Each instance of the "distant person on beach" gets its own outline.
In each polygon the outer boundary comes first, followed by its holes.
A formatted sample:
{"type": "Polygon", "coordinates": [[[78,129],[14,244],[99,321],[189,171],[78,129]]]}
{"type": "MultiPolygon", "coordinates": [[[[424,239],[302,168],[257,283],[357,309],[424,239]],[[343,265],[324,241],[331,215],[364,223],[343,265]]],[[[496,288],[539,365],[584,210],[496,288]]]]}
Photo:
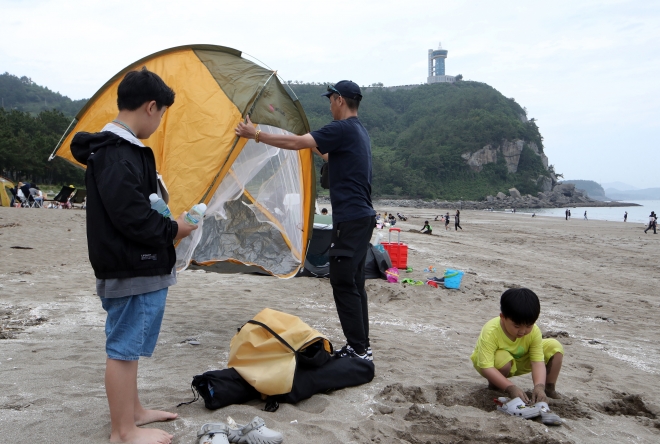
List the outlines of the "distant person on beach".
{"type": "Polygon", "coordinates": [[[454,215],[455,226],[455,230],[458,231],[459,227],[462,231],[462,227],[460,225],[460,210],[457,210],[455,216],[454,215]]]}
{"type": "Polygon", "coordinates": [[[325,208],[324,207],[321,211],[321,214],[325,216],[328,215],[328,210],[325,208]]]}
{"type": "Polygon", "coordinates": [[[448,212],[447,212],[444,218],[445,220],[445,229],[448,230],[449,228],[448,229],[450,222],[450,216],[448,212]]]}
{"type": "Polygon", "coordinates": [[[653,229],[654,234],[657,234],[656,228],[657,226],[657,216],[654,211],[652,211],[649,217],[649,222],[648,226],[644,231],[645,234],[649,229],[653,229]]]}
{"type": "MultiPolygon", "coordinates": [[[[375,222],[375,214],[371,199],[372,162],[370,137],[358,117],[358,109],[363,97],[359,86],[351,81],[343,80],[333,85],[329,85],[324,96],[328,97],[333,121],[320,129],[304,135],[282,135],[263,132],[254,127],[248,117],[247,123],[240,123],[234,131],[238,136],[263,142],[282,149],[297,150],[314,147],[324,156],[328,157],[330,196],[333,213],[333,228],[330,251],[330,282],[341,326],[347,341],[346,345],[336,352],[336,356],[372,360],[369,333],[368,302],[365,287],[365,263],[375,222]]],[[[390,214],[389,222],[394,225],[396,221],[390,214]]]]}
{"type": "Polygon", "coordinates": [[[588,220],[587,213],[587,211],[585,211],[584,214],[584,220],[588,220]]]}
{"type": "Polygon", "coordinates": [[[34,199],[38,207],[41,208],[43,207],[44,196],[42,191],[37,187],[34,195],[34,199]]]}
{"type": "Polygon", "coordinates": [[[430,225],[429,224],[429,220],[425,221],[422,230],[420,230],[422,234],[432,234],[432,229],[430,225]]]}
{"type": "Polygon", "coordinates": [[[628,214],[627,211],[625,211],[624,216],[624,222],[628,222],[627,221],[628,214]]]}
{"type": "Polygon", "coordinates": [[[507,289],[502,295],[500,301],[500,315],[487,322],[482,329],[471,358],[474,367],[480,375],[488,380],[490,389],[497,389],[505,391],[511,399],[518,397],[526,403],[546,402],[547,398],[559,398],[555,386],[561,369],[564,352],[563,346],[555,339],[543,339],[539,327],[535,325],[540,313],[540,303],[536,293],[525,288],[507,289]],[[530,400],[524,390],[513,384],[508,378],[531,373],[534,386],[530,400]]]}
{"type": "Polygon", "coordinates": [[[567,208],[565,211],[565,219],[568,220],[569,216],[569,211],[567,208]]]}
{"type": "Polygon", "coordinates": [[[535,216],[535,212],[534,212],[531,217],[534,218],[535,216]]]}
{"type": "Polygon", "coordinates": [[[568,213],[568,218],[570,221],[571,216],[571,212],[569,208],[568,213]]]}
{"type": "Polygon", "coordinates": [[[391,214],[389,214],[388,219],[389,224],[390,222],[390,226],[395,226],[396,222],[396,218],[391,214]]]}
{"type": "Polygon", "coordinates": [[[105,386],[110,412],[112,442],[171,443],[173,436],[161,430],[139,427],[145,424],[176,419],[178,414],[157,410],[146,410],[140,402],[137,387],[138,364],[140,357],[150,357],[155,349],[165,309],[168,287],[176,283],[174,242],[187,236],[197,227],[184,221],[185,211],[176,221],[163,216],[151,208],[149,196],[154,193],[162,196],[166,192],[159,182],[154,153],[140,141],[148,138],[158,129],[163,115],[173,103],[175,94],[158,75],[144,68],[128,72],[120,82],[117,91],[118,116],[98,133],[76,133],[70,148],[75,159],[87,167],[85,178],[87,193],[87,237],[89,258],[96,277],[96,291],[107,314],[105,326],[107,358],[105,376],[105,386]]]}

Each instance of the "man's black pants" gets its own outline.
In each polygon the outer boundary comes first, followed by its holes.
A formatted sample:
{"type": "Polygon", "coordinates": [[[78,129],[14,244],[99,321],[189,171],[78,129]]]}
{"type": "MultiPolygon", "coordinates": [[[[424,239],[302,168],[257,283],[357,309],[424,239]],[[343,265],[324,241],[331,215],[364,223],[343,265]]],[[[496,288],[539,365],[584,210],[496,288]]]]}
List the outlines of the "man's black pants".
{"type": "Polygon", "coordinates": [[[367,295],[365,289],[365,262],[375,222],[375,215],[335,224],[333,228],[330,251],[330,280],[333,290],[333,294],[340,322],[348,344],[359,354],[364,354],[369,345],[369,324],[367,295]]]}
{"type": "Polygon", "coordinates": [[[657,235],[656,229],[657,223],[651,223],[653,224],[649,224],[649,225],[645,230],[644,232],[646,233],[648,230],[653,229],[655,235],[656,233],[657,235]]]}

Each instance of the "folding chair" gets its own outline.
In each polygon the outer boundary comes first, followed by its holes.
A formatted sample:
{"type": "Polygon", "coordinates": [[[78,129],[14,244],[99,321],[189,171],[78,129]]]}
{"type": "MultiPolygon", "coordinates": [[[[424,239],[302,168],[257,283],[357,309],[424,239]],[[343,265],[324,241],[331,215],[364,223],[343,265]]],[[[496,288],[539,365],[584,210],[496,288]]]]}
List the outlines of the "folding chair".
{"type": "Polygon", "coordinates": [[[61,204],[66,204],[74,191],[75,191],[75,188],[67,186],[63,186],[59,193],[52,199],[45,200],[45,201],[52,202],[57,202],[61,204]]]}
{"type": "Polygon", "coordinates": [[[31,208],[42,208],[43,206],[43,201],[38,201],[37,198],[38,194],[37,193],[37,189],[35,188],[29,188],[30,194],[28,198],[28,202],[31,208]]]}
{"type": "Polygon", "coordinates": [[[75,204],[80,204],[83,209],[85,205],[86,194],[86,190],[84,189],[77,189],[71,200],[72,205],[75,207],[75,204]]]}

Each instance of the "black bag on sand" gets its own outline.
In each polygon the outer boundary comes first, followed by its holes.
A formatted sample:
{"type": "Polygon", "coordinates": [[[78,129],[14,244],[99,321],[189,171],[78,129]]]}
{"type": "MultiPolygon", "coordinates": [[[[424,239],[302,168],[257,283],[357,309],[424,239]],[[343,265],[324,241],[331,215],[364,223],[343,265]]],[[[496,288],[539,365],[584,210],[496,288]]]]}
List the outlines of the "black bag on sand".
{"type": "Polygon", "coordinates": [[[198,400],[200,396],[204,399],[206,409],[215,410],[233,404],[241,404],[261,397],[260,393],[244,380],[234,368],[209,371],[201,375],[194,376],[191,386],[194,397],[193,401],[181,403],[178,406],[190,404],[198,400]]]}
{"type": "Polygon", "coordinates": [[[364,384],[373,380],[375,373],[375,367],[372,361],[363,359],[346,357],[342,358],[334,357],[324,365],[319,367],[298,365],[295,374],[293,386],[291,392],[281,395],[272,396],[267,399],[285,403],[295,403],[309,398],[315,394],[364,384]]]}
{"type": "MultiPolygon", "coordinates": [[[[275,411],[278,403],[295,403],[309,398],[315,394],[364,384],[373,380],[375,373],[375,367],[373,362],[357,358],[339,358],[333,357],[328,359],[328,353],[316,353],[311,349],[309,352],[299,354],[292,390],[287,394],[272,396],[267,399],[268,404],[273,405],[268,411],[275,411]]],[[[197,401],[201,395],[207,409],[213,410],[234,404],[240,404],[261,398],[261,394],[243,379],[235,369],[229,369],[209,371],[194,377],[191,386],[195,397],[192,401],[180,404],[176,407],[197,401]]]]}

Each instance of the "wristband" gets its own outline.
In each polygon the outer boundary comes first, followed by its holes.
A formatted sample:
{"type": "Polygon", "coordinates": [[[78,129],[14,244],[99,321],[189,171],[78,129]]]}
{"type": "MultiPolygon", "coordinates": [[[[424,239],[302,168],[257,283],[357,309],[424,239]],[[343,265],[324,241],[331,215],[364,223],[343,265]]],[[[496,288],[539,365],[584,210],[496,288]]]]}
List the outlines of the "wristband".
{"type": "Polygon", "coordinates": [[[262,130],[257,130],[255,134],[255,138],[254,138],[256,143],[259,143],[259,138],[261,131],[262,130]]]}

